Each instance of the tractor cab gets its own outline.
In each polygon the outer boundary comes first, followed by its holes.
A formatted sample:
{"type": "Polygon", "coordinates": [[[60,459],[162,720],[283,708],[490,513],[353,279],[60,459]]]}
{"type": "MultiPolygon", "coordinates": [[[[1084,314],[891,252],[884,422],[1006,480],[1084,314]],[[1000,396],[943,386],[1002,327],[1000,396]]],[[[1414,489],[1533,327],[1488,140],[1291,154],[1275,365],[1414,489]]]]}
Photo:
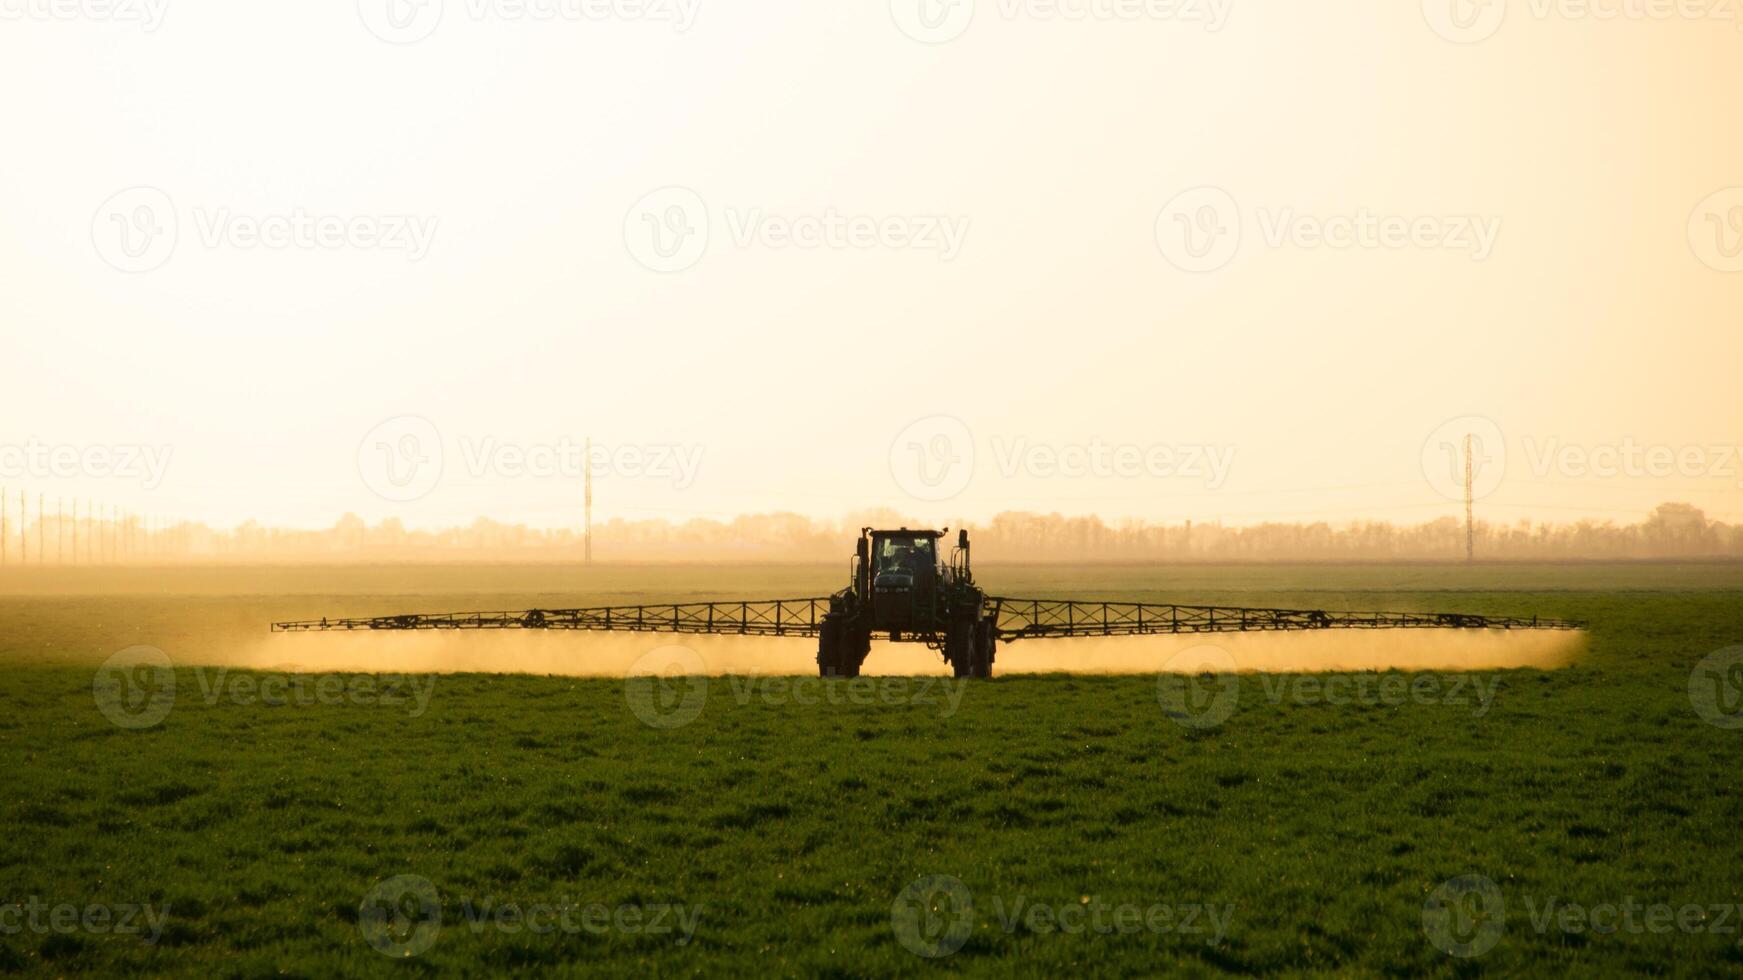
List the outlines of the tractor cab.
{"type": "Polygon", "coordinates": [[[928,629],[938,622],[939,585],[946,572],[938,557],[938,541],[943,532],[900,529],[895,531],[869,531],[861,538],[864,551],[862,579],[868,587],[864,593],[872,609],[875,629],[928,629]]]}

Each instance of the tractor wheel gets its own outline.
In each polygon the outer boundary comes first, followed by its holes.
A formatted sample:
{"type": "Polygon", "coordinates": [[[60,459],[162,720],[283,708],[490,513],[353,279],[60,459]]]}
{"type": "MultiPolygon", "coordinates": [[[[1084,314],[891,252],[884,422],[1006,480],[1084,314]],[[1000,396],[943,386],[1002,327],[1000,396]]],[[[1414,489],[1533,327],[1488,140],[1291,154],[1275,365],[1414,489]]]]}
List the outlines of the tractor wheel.
{"type": "Polygon", "coordinates": [[[871,646],[871,632],[867,630],[855,630],[844,626],[841,647],[844,676],[851,678],[859,678],[862,665],[869,654],[871,646]]]}
{"type": "Polygon", "coordinates": [[[825,618],[822,623],[819,635],[819,648],[817,659],[821,677],[841,677],[841,667],[845,645],[843,624],[836,620],[825,618]]]}
{"type": "Polygon", "coordinates": [[[952,667],[954,676],[958,678],[974,677],[975,643],[976,628],[973,622],[962,621],[951,623],[946,630],[944,655],[952,667]]]}
{"type": "Polygon", "coordinates": [[[856,678],[870,645],[870,633],[856,634],[845,621],[825,618],[820,631],[818,661],[821,677],[856,678]]]}
{"type": "Polygon", "coordinates": [[[972,648],[973,652],[973,669],[971,676],[983,679],[991,679],[997,636],[993,621],[989,619],[977,622],[974,627],[972,648]]]}

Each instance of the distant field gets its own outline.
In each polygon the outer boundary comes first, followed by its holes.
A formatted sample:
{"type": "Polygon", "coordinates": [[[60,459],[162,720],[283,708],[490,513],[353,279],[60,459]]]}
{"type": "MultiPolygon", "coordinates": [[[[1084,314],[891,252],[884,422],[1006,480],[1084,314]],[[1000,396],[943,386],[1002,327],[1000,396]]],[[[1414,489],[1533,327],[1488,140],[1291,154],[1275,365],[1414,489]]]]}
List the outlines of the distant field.
{"type": "MultiPolygon", "coordinates": [[[[428,610],[824,594],[839,586],[845,566],[234,568],[0,573],[0,751],[8,763],[0,853],[0,971],[322,976],[501,972],[518,966],[561,975],[726,972],[782,975],[1247,973],[1736,975],[1743,970],[1743,730],[1704,721],[1690,691],[1712,691],[1708,712],[1743,712],[1743,668],[1705,658],[1743,641],[1743,566],[1585,564],[1568,566],[985,566],[978,577],[995,593],[1336,608],[1442,609],[1591,620],[1587,649],[1566,669],[1251,675],[1235,679],[1134,676],[1007,676],[971,686],[900,677],[845,683],[773,678],[611,679],[468,673],[407,677],[219,671],[278,619],[428,610]],[[105,657],[139,643],[163,650],[175,661],[173,700],[157,673],[98,674],[105,657]]],[[[607,638],[558,636],[539,655],[584,657],[607,638]]]]}

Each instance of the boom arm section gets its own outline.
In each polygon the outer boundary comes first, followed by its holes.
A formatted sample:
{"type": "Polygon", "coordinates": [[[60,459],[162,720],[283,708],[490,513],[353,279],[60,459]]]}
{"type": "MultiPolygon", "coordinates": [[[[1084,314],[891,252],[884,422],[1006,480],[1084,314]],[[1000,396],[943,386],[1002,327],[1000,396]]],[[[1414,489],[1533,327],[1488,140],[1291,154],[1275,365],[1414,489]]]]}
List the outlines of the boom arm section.
{"type": "Polygon", "coordinates": [[[1497,617],[1452,613],[1353,612],[1153,604],[1141,603],[987,597],[987,610],[996,622],[999,640],[1007,642],[1028,638],[1312,630],[1323,629],[1533,629],[1576,630],[1585,628],[1585,623],[1552,619],[1497,617]]]}
{"type": "MultiPolygon", "coordinates": [[[[999,642],[1031,638],[1318,630],[1323,629],[1584,629],[1585,623],[1552,619],[1479,616],[1459,613],[1349,612],[1044,599],[985,597],[982,615],[993,620],[999,642]]],[[[273,623],[273,632],[385,630],[537,629],[817,637],[832,603],[829,597],[812,598],[402,615],[273,623]]]]}
{"type": "Polygon", "coordinates": [[[816,598],[685,603],[564,609],[535,609],[519,611],[419,614],[328,620],[280,622],[271,625],[274,632],[375,630],[524,629],[732,634],[767,636],[816,636],[831,600],[816,598]]]}

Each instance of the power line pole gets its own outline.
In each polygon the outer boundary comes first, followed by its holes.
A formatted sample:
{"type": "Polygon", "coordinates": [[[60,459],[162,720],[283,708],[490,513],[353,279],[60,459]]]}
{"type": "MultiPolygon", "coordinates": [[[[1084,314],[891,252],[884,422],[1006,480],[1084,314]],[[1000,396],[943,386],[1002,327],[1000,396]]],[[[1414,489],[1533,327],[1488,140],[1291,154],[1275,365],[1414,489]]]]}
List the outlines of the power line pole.
{"type": "Polygon", "coordinates": [[[25,493],[22,489],[19,493],[20,507],[19,529],[20,551],[20,565],[27,563],[27,501],[25,493]]]}
{"type": "Polygon", "coordinates": [[[593,499],[592,482],[592,473],[591,440],[589,436],[585,441],[584,472],[584,563],[589,566],[592,564],[592,556],[593,537],[591,521],[591,511],[593,499]]]}
{"type": "Polygon", "coordinates": [[[0,566],[5,566],[7,559],[6,516],[5,494],[4,488],[0,486],[0,566]]]}
{"type": "Polygon", "coordinates": [[[57,565],[64,565],[66,557],[65,516],[65,505],[64,498],[57,497],[57,519],[56,523],[57,537],[57,565]]]}
{"type": "Polygon", "coordinates": [[[1473,492],[1473,454],[1474,436],[1467,433],[1464,443],[1466,532],[1467,562],[1474,562],[1474,515],[1473,492]]]}

